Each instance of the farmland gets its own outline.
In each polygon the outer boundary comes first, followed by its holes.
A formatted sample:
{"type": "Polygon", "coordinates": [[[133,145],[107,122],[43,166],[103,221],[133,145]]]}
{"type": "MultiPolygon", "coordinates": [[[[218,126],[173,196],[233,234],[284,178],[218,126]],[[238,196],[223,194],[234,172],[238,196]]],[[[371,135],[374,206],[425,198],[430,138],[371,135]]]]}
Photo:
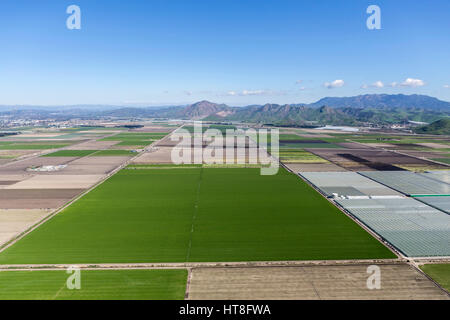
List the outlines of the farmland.
{"type": "Polygon", "coordinates": [[[279,153],[280,160],[285,163],[327,163],[328,161],[321,158],[309,152],[305,151],[301,149],[281,149],[279,153]]]}
{"type": "Polygon", "coordinates": [[[450,264],[427,264],[429,265],[425,265],[421,266],[421,269],[432,278],[437,282],[444,288],[449,291],[450,291],[450,264]]]}
{"type": "MultiPolygon", "coordinates": [[[[340,195],[403,197],[400,193],[363,177],[364,172],[378,170],[390,165],[396,170],[407,170],[408,166],[442,168],[446,166],[418,158],[445,158],[446,154],[438,140],[410,141],[400,137],[388,142],[374,135],[325,133],[296,129],[282,130],[278,158],[291,172],[282,167],[275,176],[260,175],[261,162],[251,163],[250,152],[234,157],[235,162],[224,164],[214,163],[176,165],[172,161],[172,153],[177,142],[171,140],[163,126],[146,125],[136,130],[98,128],[29,133],[1,140],[3,164],[0,169],[0,299],[248,299],[446,299],[446,293],[408,264],[397,259],[403,245],[375,228],[369,228],[383,237],[375,238],[353,220],[359,214],[348,206],[358,200],[345,200],[349,205],[336,207],[341,199],[327,199],[309,185],[311,183],[326,196],[340,195]],[[383,291],[366,291],[365,286],[367,264],[382,264],[383,291]],[[67,290],[65,283],[68,277],[64,269],[68,264],[82,267],[82,290],[67,290]],[[55,147],[48,149],[15,149],[19,145],[41,145],[55,147]],[[87,193],[60,211],[59,209],[83,192],[87,193]],[[418,145],[394,154],[395,148],[406,148],[407,143],[418,145]],[[389,146],[381,150],[380,141],[389,146]],[[323,183],[310,178],[318,176],[323,183]],[[58,169],[47,172],[46,167],[58,169]]],[[[423,210],[431,199],[443,210],[442,200],[427,198],[423,203],[410,199],[411,210],[423,210]]],[[[241,127],[215,124],[208,127],[223,131],[241,127]]],[[[431,179],[447,179],[446,174],[434,172],[431,179]]],[[[444,281],[448,270],[444,268],[437,273],[444,281]]],[[[367,228],[371,224],[361,218],[357,222],[367,228]]],[[[363,200],[364,211],[371,200],[363,200]]],[[[430,246],[422,252],[430,257],[430,246]]],[[[403,198],[391,202],[404,203],[403,198]]],[[[185,146],[193,148],[192,140],[185,146]]],[[[189,124],[185,129],[194,131],[189,124]]]]}
{"type": "Polygon", "coordinates": [[[226,169],[191,168],[187,169],[141,170],[123,170],[33,232],[0,254],[0,264],[157,262],[216,261],[290,260],[373,258],[395,258],[392,253],[297,177],[283,170],[274,176],[261,176],[258,169],[226,169]]]}
{"type": "MultiPolygon", "coordinates": [[[[64,205],[100,181],[104,179],[106,175],[138,153],[127,150],[117,149],[113,147],[119,141],[99,141],[107,136],[121,132],[125,134],[124,130],[88,130],[48,129],[40,128],[33,130],[28,128],[26,132],[0,139],[0,144],[3,148],[0,152],[0,247],[19,236],[23,232],[51,214],[58,208],[64,205]]],[[[143,130],[154,130],[156,127],[143,127],[143,130]]],[[[145,143],[150,144],[152,140],[145,143]]]]}
{"type": "Polygon", "coordinates": [[[61,150],[55,152],[44,155],[44,157],[83,157],[92,154],[96,152],[96,150],[61,150]]]}
{"type": "Polygon", "coordinates": [[[108,149],[106,150],[62,150],[51,153],[44,155],[44,157],[77,157],[94,156],[98,157],[99,156],[130,156],[134,153],[128,150],[120,150],[108,149]]]}
{"type": "MultiPolygon", "coordinates": [[[[21,302],[33,306],[19,309],[15,300],[87,300],[104,319],[107,311],[117,316],[120,311],[145,317],[168,319],[288,319],[308,314],[304,302],[272,302],[276,300],[339,300],[348,305],[354,300],[450,300],[450,92],[449,43],[450,0],[424,1],[181,1],[86,1],[0,1],[1,44],[0,69],[0,302],[11,307],[11,315],[28,314],[53,313],[56,303],[64,309],[58,315],[93,316],[86,308],[69,308],[70,302],[21,302]],[[119,302],[115,300],[184,300],[170,301],[119,302]]],[[[337,313],[327,302],[310,303],[312,314],[337,313]]],[[[412,301],[406,306],[396,304],[393,310],[406,318],[420,306],[412,301]]],[[[364,302],[365,311],[388,315],[386,309],[373,308],[364,302]]],[[[366,317],[350,307],[340,313],[366,317]]]]}
{"type": "Polygon", "coordinates": [[[68,145],[69,144],[56,143],[52,144],[34,143],[6,143],[4,144],[0,144],[0,150],[38,150],[55,149],[64,147],[68,145]]]}
{"type": "Polygon", "coordinates": [[[229,300],[253,299],[276,300],[280,299],[287,300],[334,299],[343,300],[356,299],[360,300],[381,299],[446,299],[446,294],[437,288],[431,281],[427,281],[426,277],[406,264],[381,264],[380,268],[383,275],[383,284],[380,290],[366,290],[367,270],[367,265],[360,264],[358,265],[336,265],[316,266],[257,268],[198,268],[193,270],[190,289],[189,299],[220,299],[229,300]]]}
{"type": "Polygon", "coordinates": [[[71,290],[67,288],[66,283],[68,275],[65,271],[49,271],[8,271],[0,272],[0,300],[98,300],[124,300],[136,299],[155,300],[180,300],[184,298],[187,274],[186,270],[82,270],[81,275],[81,290],[71,290]]]}
{"type": "Polygon", "coordinates": [[[94,154],[96,157],[107,156],[131,156],[136,154],[128,150],[117,150],[111,149],[109,150],[102,150],[98,151],[94,154]]]}
{"type": "Polygon", "coordinates": [[[167,134],[163,133],[153,133],[131,132],[133,133],[127,132],[123,132],[125,133],[121,133],[105,138],[100,141],[118,141],[117,146],[144,146],[149,144],[153,141],[158,140],[162,138],[167,134]]]}

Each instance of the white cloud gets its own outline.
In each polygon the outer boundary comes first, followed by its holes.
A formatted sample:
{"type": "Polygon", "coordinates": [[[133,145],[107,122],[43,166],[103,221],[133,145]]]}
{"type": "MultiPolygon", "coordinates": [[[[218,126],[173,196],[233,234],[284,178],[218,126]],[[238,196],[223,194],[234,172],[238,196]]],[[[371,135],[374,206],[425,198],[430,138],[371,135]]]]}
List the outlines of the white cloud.
{"type": "Polygon", "coordinates": [[[304,81],[302,80],[298,80],[297,79],[296,84],[300,84],[304,81]]]}
{"type": "Polygon", "coordinates": [[[186,95],[191,96],[192,94],[192,92],[190,91],[184,91],[184,95],[185,93],[186,95]]]}
{"type": "Polygon", "coordinates": [[[420,79],[408,78],[401,82],[402,83],[394,82],[391,83],[387,86],[394,87],[410,87],[412,88],[425,86],[427,84],[422,80],[420,79]]]}
{"type": "Polygon", "coordinates": [[[361,87],[362,89],[366,89],[370,87],[371,88],[384,88],[385,86],[385,84],[381,81],[377,81],[369,85],[365,84],[364,83],[361,87]]]}
{"type": "Polygon", "coordinates": [[[344,80],[334,80],[334,81],[330,83],[328,82],[326,82],[322,85],[325,85],[323,86],[329,89],[343,87],[345,83],[344,80]]]}
{"type": "Polygon", "coordinates": [[[241,93],[241,95],[245,96],[254,95],[263,95],[267,93],[265,90],[243,90],[241,93]]]}
{"type": "Polygon", "coordinates": [[[374,82],[371,86],[371,87],[378,88],[382,88],[384,87],[384,83],[381,81],[378,81],[374,82]]]}
{"type": "Polygon", "coordinates": [[[442,87],[449,89],[450,87],[450,85],[448,84],[446,84],[442,87]]]}
{"type": "MultiPolygon", "coordinates": [[[[283,95],[287,94],[287,91],[283,91],[263,90],[248,90],[236,91],[233,90],[226,92],[225,96],[255,96],[274,95],[283,95]]],[[[300,90],[302,90],[301,87],[300,90]]]]}
{"type": "Polygon", "coordinates": [[[393,82],[388,85],[390,87],[397,87],[398,85],[398,83],[397,82],[393,82]]]}
{"type": "Polygon", "coordinates": [[[407,78],[406,80],[401,83],[400,82],[400,86],[409,87],[420,87],[425,85],[425,82],[423,80],[419,79],[407,78]]]}
{"type": "Polygon", "coordinates": [[[298,89],[301,91],[307,90],[306,89],[306,87],[303,87],[303,86],[298,89]]]}

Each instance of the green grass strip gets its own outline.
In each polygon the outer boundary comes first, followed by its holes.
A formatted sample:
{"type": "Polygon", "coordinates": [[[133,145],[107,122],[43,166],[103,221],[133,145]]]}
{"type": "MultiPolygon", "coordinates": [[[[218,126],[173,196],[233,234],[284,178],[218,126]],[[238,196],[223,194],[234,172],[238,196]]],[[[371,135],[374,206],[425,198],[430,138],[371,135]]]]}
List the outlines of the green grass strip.
{"type": "Polygon", "coordinates": [[[425,265],[421,265],[423,266],[419,267],[435,281],[448,291],[450,291],[450,264],[429,264],[425,265]]]}
{"type": "Polygon", "coordinates": [[[66,283],[69,276],[64,270],[51,271],[35,270],[33,271],[8,271],[0,272],[0,300],[180,300],[184,298],[187,276],[187,270],[80,270],[80,289],[68,289],[66,283]]]}

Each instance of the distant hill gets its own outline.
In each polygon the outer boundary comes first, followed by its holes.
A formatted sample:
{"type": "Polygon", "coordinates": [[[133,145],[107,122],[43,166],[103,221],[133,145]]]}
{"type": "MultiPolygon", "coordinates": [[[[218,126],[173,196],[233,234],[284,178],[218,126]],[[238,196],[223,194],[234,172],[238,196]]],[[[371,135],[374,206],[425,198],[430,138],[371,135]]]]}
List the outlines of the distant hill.
{"type": "Polygon", "coordinates": [[[228,106],[224,104],[218,104],[207,101],[201,101],[196,103],[195,103],[184,108],[179,110],[175,115],[177,118],[190,119],[197,120],[202,119],[211,115],[214,114],[220,117],[226,117],[234,112],[234,108],[228,106]]]}
{"type": "Polygon", "coordinates": [[[450,135],[450,118],[445,118],[436,121],[428,125],[417,128],[414,130],[416,133],[427,134],[448,135],[450,135]]]}
{"type": "Polygon", "coordinates": [[[280,125],[305,125],[315,123],[319,124],[332,123],[337,125],[352,124],[356,123],[355,119],[351,116],[347,115],[340,110],[331,108],[324,106],[320,108],[312,108],[304,106],[269,104],[266,105],[240,108],[236,108],[233,113],[225,117],[219,117],[216,115],[211,115],[204,120],[216,120],[241,121],[280,125]]]}
{"type": "MultiPolygon", "coordinates": [[[[398,123],[411,121],[432,122],[450,115],[450,103],[432,97],[421,95],[401,95],[374,94],[343,98],[326,97],[312,104],[305,105],[295,104],[287,105],[267,104],[263,106],[254,106],[235,109],[230,115],[226,116],[224,120],[237,121],[244,121],[262,123],[268,123],[280,125],[301,125],[310,124],[355,125],[368,123],[383,124],[398,123]]],[[[212,114],[205,119],[211,120],[219,120],[216,114],[212,114]]]]}
{"type": "Polygon", "coordinates": [[[394,108],[407,109],[447,110],[448,112],[450,109],[450,102],[443,101],[436,98],[424,95],[408,95],[398,94],[394,95],[382,94],[366,94],[368,95],[363,95],[351,97],[327,97],[308,105],[311,107],[320,107],[325,105],[334,108],[372,108],[383,109],[387,108],[390,109],[394,108]]]}

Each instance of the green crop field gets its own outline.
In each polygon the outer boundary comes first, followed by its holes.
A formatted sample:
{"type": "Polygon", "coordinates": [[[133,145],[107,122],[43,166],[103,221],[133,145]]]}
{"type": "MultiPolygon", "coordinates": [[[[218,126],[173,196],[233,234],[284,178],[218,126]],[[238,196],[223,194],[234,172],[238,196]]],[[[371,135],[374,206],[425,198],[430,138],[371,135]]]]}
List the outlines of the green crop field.
{"type": "Polygon", "coordinates": [[[282,140],[304,140],[306,139],[298,135],[294,134],[279,134],[279,139],[282,140]]]}
{"type": "Polygon", "coordinates": [[[185,292],[187,275],[187,270],[81,270],[80,289],[68,289],[66,283],[67,279],[70,275],[63,271],[52,271],[35,270],[31,271],[0,271],[0,300],[107,300],[179,300],[183,300],[185,292]]]}
{"type": "Polygon", "coordinates": [[[45,157],[82,157],[90,155],[98,151],[99,150],[60,150],[55,152],[44,155],[42,156],[45,157]]]}
{"type": "Polygon", "coordinates": [[[145,146],[150,144],[154,141],[159,140],[166,136],[168,133],[143,133],[135,132],[137,133],[131,132],[133,133],[121,133],[105,138],[104,138],[99,141],[119,141],[118,146],[145,146]]]}
{"type": "Polygon", "coordinates": [[[122,170],[78,201],[28,235],[0,253],[0,264],[81,263],[169,262],[298,260],[376,258],[392,258],[396,256],[299,178],[283,169],[273,176],[262,176],[259,169],[186,168],[178,169],[122,170]]]}
{"type": "Polygon", "coordinates": [[[448,291],[450,291],[450,264],[427,264],[429,265],[424,265],[420,268],[444,288],[448,291]]]}
{"type": "Polygon", "coordinates": [[[433,160],[438,161],[443,163],[450,164],[450,158],[432,158],[434,159],[430,159],[433,160]]]}
{"type": "Polygon", "coordinates": [[[168,134],[165,133],[121,133],[105,138],[103,138],[102,141],[118,141],[137,140],[149,140],[147,139],[153,140],[157,140],[162,138],[168,134]]]}
{"type": "Polygon", "coordinates": [[[146,146],[150,144],[156,140],[125,140],[127,141],[122,141],[115,145],[118,146],[132,146],[137,148],[146,146]]]}
{"type": "MultiPolygon", "coordinates": [[[[232,130],[230,131],[234,133],[234,130],[237,130],[237,127],[232,125],[227,125],[213,124],[211,125],[202,125],[201,128],[201,132],[204,133],[208,130],[213,129],[219,130],[223,135],[226,135],[227,134],[227,130],[232,130]]],[[[195,132],[195,127],[193,126],[185,126],[181,129],[187,131],[192,134],[195,132]]]]}
{"type": "Polygon", "coordinates": [[[128,150],[115,150],[109,149],[111,150],[101,150],[91,155],[94,156],[131,156],[136,155],[136,153],[128,150]]]}
{"type": "Polygon", "coordinates": [[[279,152],[279,157],[282,162],[287,163],[327,163],[328,161],[313,154],[309,152],[305,151],[301,149],[281,149],[279,152]]]}

